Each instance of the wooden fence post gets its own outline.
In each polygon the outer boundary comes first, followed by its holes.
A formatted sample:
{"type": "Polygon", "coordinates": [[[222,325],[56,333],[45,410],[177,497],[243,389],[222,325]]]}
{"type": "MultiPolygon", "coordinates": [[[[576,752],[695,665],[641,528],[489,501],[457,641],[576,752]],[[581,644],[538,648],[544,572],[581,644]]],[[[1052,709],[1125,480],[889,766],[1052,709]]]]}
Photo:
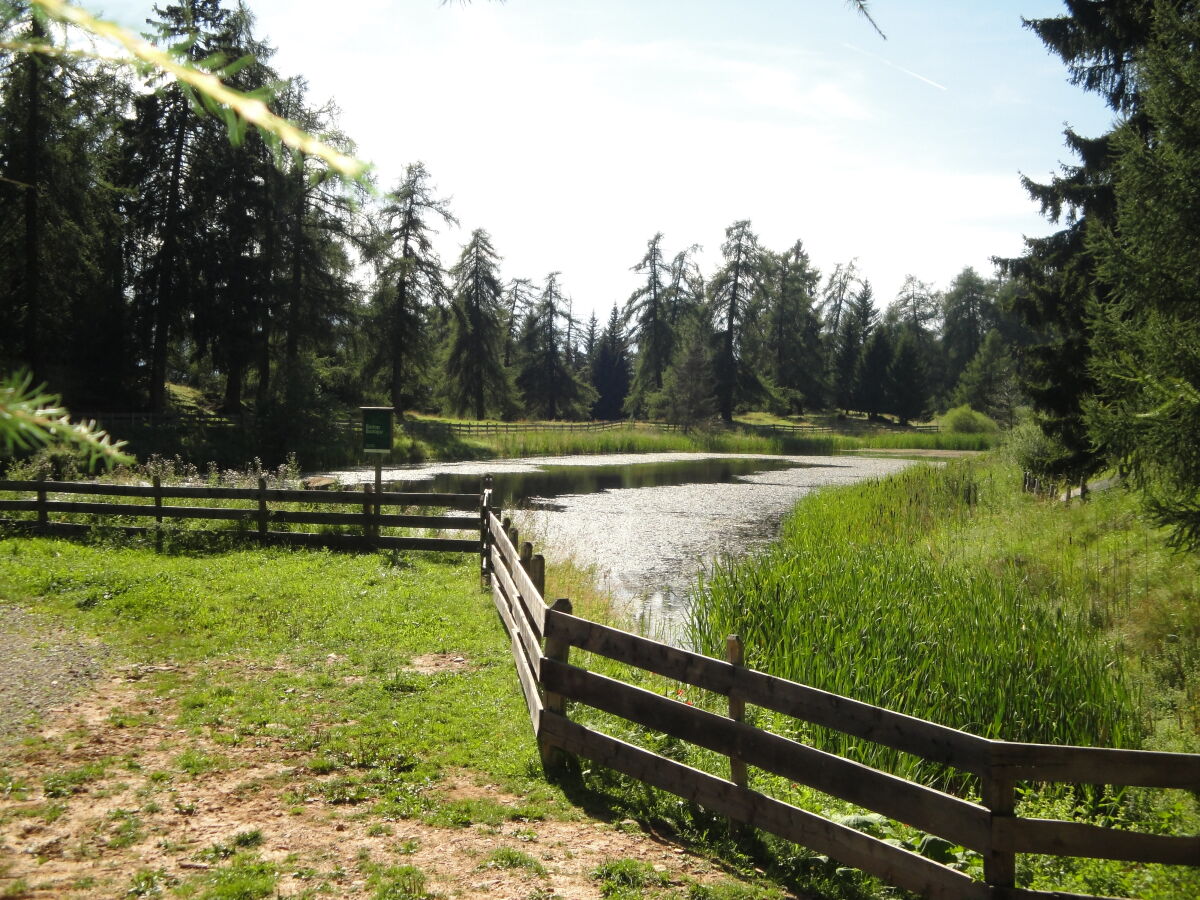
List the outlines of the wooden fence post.
{"type": "Polygon", "coordinates": [[[532,556],[528,570],[531,579],[538,593],[544,603],[545,591],[545,560],[543,554],[537,554],[532,556]]]}
{"type": "MultiPolygon", "coordinates": [[[[544,769],[553,769],[565,763],[569,757],[563,750],[551,745],[538,734],[539,752],[544,769]]],[[[546,637],[544,652],[545,657],[565,664],[569,662],[570,645],[565,639],[551,634],[546,637]]],[[[546,691],[543,698],[543,707],[546,712],[563,716],[567,715],[566,699],[560,694],[546,691]]],[[[570,615],[573,608],[569,599],[563,598],[554,601],[550,608],[555,611],[570,615]]]]}
{"type": "MultiPolygon", "coordinates": [[[[983,854],[984,880],[993,890],[993,896],[998,900],[1004,900],[1015,886],[1015,853],[1011,851],[1000,851],[991,847],[983,854]]],[[[1012,779],[994,776],[989,772],[982,776],[982,803],[990,812],[993,822],[992,834],[995,835],[995,819],[1000,818],[1011,818],[1015,811],[1015,784],[1012,779]]]]}
{"type": "MultiPolygon", "coordinates": [[[[739,635],[733,634],[727,636],[726,646],[727,660],[731,665],[739,667],[744,666],[744,645],[739,635]]],[[[729,760],[731,781],[740,788],[746,788],[748,784],[747,766],[743,760],[730,756],[729,760]]],[[[745,701],[730,694],[728,701],[728,718],[738,722],[743,722],[745,718],[745,701]]],[[[748,830],[744,824],[734,819],[730,819],[731,832],[737,837],[744,837],[748,830]]]]}
{"type": "MultiPolygon", "coordinates": [[[[531,564],[533,556],[533,546],[531,542],[527,541],[520,545],[520,563],[523,570],[528,574],[530,573],[531,564]]],[[[516,543],[514,539],[514,547],[516,543]]]]}
{"type": "Polygon", "coordinates": [[[258,477],[258,507],[257,522],[259,538],[265,540],[268,530],[268,512],[266,496],[267,484],[267,479],[263,476],[258,477]]]}
{"type": "MultiPolygon", "coordinates": [[[[735,634],[727,635],[726,649],[728,662],[732,665],[740,667],[744,665],[744,647],[741,637],[735,634]]],[[[747,769],[744,761],[730,757],[730,767],[731,781],[738,786],[743,788],[747,787],[747,769]]],[[[741,723],[745,718],[745,704],[744,700],[736,698],[731,695],[728,700],[728,718],[741,723]]]]}
{"type": "Polygon", "coordinates": [[[40,475],[38,480],[37,497],[38,508],[37,509],[37,523],[39,528],[45,528],[48,524],[48,517],[47,494],[45,484],[46,479],[44,475],[40,475]]]}
{"type": "Polygon", "coordinates": [[[480,562],[481,590],[487,590],[490,586],[491,574],[490,550],[493,542],[489,522],[489,513],[491,508],[493,479],[491,475],[484,475],[482,481],[480,507],[480,562]]]}
{"type": "Polygon", "coordinates": [[[163,504],[162,493],[161,476],[156,474],[152,480],[154,494],[153,501],[156,510],[155,521],[155,548],[157,553],[161,553],[163,545],[162,524],[163,520],[161,510],[163,504]]]}
{"type": "Polygon", "coordinates": [[[369,483],[363,482],[362,487],[364,496],[363,503],[363,515],[364,519],[363,530],[363,534],[366,544],[372,544],[372,519],[373,505],[371,495],[372,491],[372,487],[369,483]]]}

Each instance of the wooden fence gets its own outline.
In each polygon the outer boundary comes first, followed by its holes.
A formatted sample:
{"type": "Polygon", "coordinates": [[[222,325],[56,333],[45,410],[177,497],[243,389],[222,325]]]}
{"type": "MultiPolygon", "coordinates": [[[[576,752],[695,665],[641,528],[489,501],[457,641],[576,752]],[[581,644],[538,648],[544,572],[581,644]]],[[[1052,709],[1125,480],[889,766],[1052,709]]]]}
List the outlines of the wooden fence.
{"type": "Polygon", "coordinates": [[[1015,888],[1017,853],[1113,859],[1131,862],[1200,865],[1200,837],[1145,834],[1074,822],[1026,818],[1014,814],[1017,782],[1117,785],[1200,790],[1200,755],[1015,743],[987,739],[745,668],[739,640],[731,636],[728,661],[707,657],[575,617],[568,600],[544,601],[544,562],[489,505],[491,496],[485,491],[484,564],[497,610],[509,634],[518,678],[544,762],[552,766],[560,753],[583,756],[739,822],[775,834],[929,898],[1022,899],[1083,896],[1015,888]],[[981,803],[972,802],[814,748],[744,722],[747,703],[836,730],[975,775],[983,788],[981,803]],[[753,790],[748,785],[747,766],[773,773],[981,853],[984,880],[753,790]],[[730,778],[716,777],[569,719],[567,701],[590,707],[729,757],[730,778]],[[573,647],[727,697],[728,715],[715,714],[570,663],[573,647]]]}
{"type": "Polygon", "coordinates": [[[803,424],[757,424],[737,423],[737,427],[749,432],[775,434],[804,435],[870,434],[889,433],[907,434],[912,433],[939,433],[941,429],[937,424],[927,425],[899,426],[884,424],[858,422],[849,420],[834,426],[823,426],[803,424]]]}
{"type": "Polygon", "coordinates": [[[48,534],[75,535],[98,527],[118,530],[130,534],[153,534],[160,549],[167,521],[201,520],[243,523],[244,529],[220,533],[276,544],[354,549],[434,550],[480,553],[482,526],[480,494],[464,494],[377,492],[367,483],[359,490],[304,490],[268,488],[266,478],[259,478],[257,488],[163,485],[156,476],[152,485],[128,485],[93,482],[25,481],[0,481],[0,491],[27,495],[16,499],[0,499],[0,525],[48,534]],[[381,529],[424,529],[473,532],[470,537],[456,538],[383,534],[381,529]],[[472,511],[470,516],[399,512],[409,508],[472,511]],[[291,530],[296,525],[339,527],[349,531],[323,532],[291,530]],[[11,518],[12,513],[34,514],[24,519],[11,518]],[[198,505],[208,501],[224,501],[226,505],[198,505]],[[131,525],[128,521],[153,521],[143,525],[131,525]],[[397,509],[398,513],[384,513],[386,506],[397,509]],[[164,503],[173,500],[187,501],[184,505],[164,503]],[[333,511],[308,507],[333,507],[333,511]]]}
{"type": "Polygon", "coordinates": [[[631,426],[629,421],[618,421],[556,422],[546,423],[512,422],[445,422],[416,419],[405,419],[403,425],[406,431],[416,434],[425,433],[438,433],[460,435],[499,434],[543,432],[591,432],[612,430],[631,426]]]}

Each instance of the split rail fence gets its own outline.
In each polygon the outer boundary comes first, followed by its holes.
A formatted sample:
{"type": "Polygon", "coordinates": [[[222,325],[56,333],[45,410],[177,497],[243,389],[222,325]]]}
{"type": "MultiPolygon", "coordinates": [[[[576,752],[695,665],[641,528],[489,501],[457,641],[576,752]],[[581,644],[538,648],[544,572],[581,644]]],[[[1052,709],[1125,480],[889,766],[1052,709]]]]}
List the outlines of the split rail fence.
{"type": "Polygon", "coordinates": [[[765,830],[927,897],[948,900],[1026,900],[1083,896],[1016,888],[1016,854],[1044,854],[1200,866],[1200,837],[1145,834],[1074,822],[1020,817],[1015,812],[1017,782],[1119,785],[1200,790],[1200,755],[1016,743],[986,739],[743,667],[740,640],[729,638],[729,661],[703,656],[573,616],[569,600],[544,601],[544,561],[490,505],[485,489],[484,571],[498,612],[508,632],[518,678],[544,763],[552,767],[562,753],[581,756],[689,800],[737,823],[765,830]],[[744,722],[747,703],[836,730],[975,775],[980,779],[982,800],[975,803],[814,748],[744,722]],[[753,790],[748,785],[747,767],[758,768],[910,825],[982,854],[984,880],[753,790]],[[730,774],[724,779],[613,737],[568,717],[570,701],[727,756],[730,774]],[[713,713],[571,664],[571,647],[728,697],[728,715],[713,713]]]}
{"type": "Polygon", "coordinates": [[[268,488],[266,479],[260,477],[257,488],[163,485],[157,476],[151,486],[40,480],[0,480],[0,494],[12,492],[26,496],[0,500],[0,525],[46,534],[77,535],[97,528],[114,529],[130,535],[154,535],[159,550],[169,522],[184,520],[200,520],[242,523],[239,530],[223,530],[220,534],[275,544],[353,549],[431,550],[478,553],[481,545],[480,494],[376,492],[371,484],[364,484],[362,490],[305,490],[268,488]],[[473,533],[463,538],[385,534],[382,529],[429,530],[473,533]],[[432,510],[470,511],[472,515],[439,515],[432,510]],[[294,526],[324,526],[325,531],[294,530],[294,526]],[[224,505],[203,505],[205,501],[224,501],[224,505]],[[26,518],[12,518],[13,513],[33,514],[26,518]],[[148,522],[141,525],[129,524],[130,520],[148,522]],[[428,512],[400,512],[416,508],[428,512]]]}

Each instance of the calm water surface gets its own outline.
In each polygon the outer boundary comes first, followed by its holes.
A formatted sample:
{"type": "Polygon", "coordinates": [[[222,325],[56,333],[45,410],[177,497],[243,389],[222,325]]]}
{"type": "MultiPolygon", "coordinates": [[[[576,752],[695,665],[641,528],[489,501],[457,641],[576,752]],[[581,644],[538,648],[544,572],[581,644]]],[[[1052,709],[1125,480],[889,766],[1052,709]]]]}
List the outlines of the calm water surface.
{"type": "MultiPolygon", "coordinates": [[[[911,463],[905,460],[846,457],[794,457],[666,453],[613,456],[536,458],[462,463],[444,463],[384,469],[383,478],[396,489],[447,492],[477,492],[483,474],[493,474],[496,500],[518,520],[524,534],[533,533],[552,566],[555,557],[573,556],[582,564],[595,566],[614,596],[647,632],[678,641],[687,612],[687,593],[701,567],[719,554],[742,554],[774,537],[784,516],[803,495],[816,488],[890,474],[911,463]]],[[[373,480],[373,471],[367,468],[332,473],[345,482],[373,480]]]]}

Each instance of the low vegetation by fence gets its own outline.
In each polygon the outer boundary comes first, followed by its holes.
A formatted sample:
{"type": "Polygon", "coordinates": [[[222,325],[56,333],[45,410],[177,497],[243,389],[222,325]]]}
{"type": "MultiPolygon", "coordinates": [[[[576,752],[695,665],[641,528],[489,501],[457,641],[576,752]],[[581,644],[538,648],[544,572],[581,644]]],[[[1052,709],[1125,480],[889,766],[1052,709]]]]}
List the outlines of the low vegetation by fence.
{"type": "MultiPolygon", "coordinates": [[[[408,433],[419,436],[423,434],[464,436],[552,432],[579,433],[604,431],[630,427],[635,424],[627,420],[563,422],[453,422],[405,417],[403,427],[408,433]]],[[[154,413],[88,413],[85,418],[94,419],[107,430],[118,435],[139,431],[170,431],[184,429],[206,429],[219,432],[251,430],[257,421],[254,416],[193,413],[154,414],[154,413]]],[[[736,428],[753,433],[809,436],[843,434],[856,435],[883,432],[912,433],[939,433],[939,425],[898,426],[847,420],[836,425],[735,423],[736,428]]],[[[352,441],[360,434],[361,424],[353,415],[343,415],[329,421],[330,428],[352,441]]],[[[679,426],[666,423],[637,423],[642,427],[668,431],[680,430],[679,426]]]]}
{"type": "Polygon", "coordinates": [[[1020,817],[1016,812],[1017,782],[1115,785],[1200,790],[1200,755],[1015,743],[987,739],[762,673],[743,666],[740,640],[730,637],[728,661],[706,657],[576,617],[568,600],[544,601],[544,562],[493,509],[485,492],[485,568],[495,605],[509,635],[518,679],[544,761],[551,766],[559,754],[579,755],[675,794],[741,824],[756,827],[835,858],[897,886],[931,898],[1062,898],[1076,895],[1016,888],[1016,854],[1041,854],[1182,865],[1200,864],[1200,837],[1137,833],[1078,822],[1020,817]],[[745,722],[747,703],[836,730],[966,772],[980,779],[981,801],[972,802],[811,747],[745,722]],[[979,882],[962,871],[751,789],[746,770],[750,765],[907,824],[981,854],[985,879],[979,882]],[[728,757],[729,778],[718,777],[608,735],[568,717],[568,702],[581,704],[728,757]],[[571,664],[571,647],[728,698],[726,715],[711,712],[571,664]]]}
{"type": "Polygon", "coordinates": [[[45,534],[78,535],[98,528],[115,529],[130,535],[153,535],[160,550],[170,523],[189,520],[222,521],[236,526],[220,533],[273,544],[359,549],[432,550],[479,553],[482,525],[479,494],[376,492],[371,484],[363,484],[362,491],[267,488],[266,478],[260,478],[257,488],[165,485],[157,478],[149,485],[48,481],[0,481],[0,495],[10,492],[18,496],[0,501],[0,526],[45,534]],[[464,538],[405,534],[414,530],[472,532],[464,538]],[[472,511],[472,515],[440,515],[434,510],[472,511]],[[321,531],[298,530],[294,526],[321,526],[321,531]]]}

